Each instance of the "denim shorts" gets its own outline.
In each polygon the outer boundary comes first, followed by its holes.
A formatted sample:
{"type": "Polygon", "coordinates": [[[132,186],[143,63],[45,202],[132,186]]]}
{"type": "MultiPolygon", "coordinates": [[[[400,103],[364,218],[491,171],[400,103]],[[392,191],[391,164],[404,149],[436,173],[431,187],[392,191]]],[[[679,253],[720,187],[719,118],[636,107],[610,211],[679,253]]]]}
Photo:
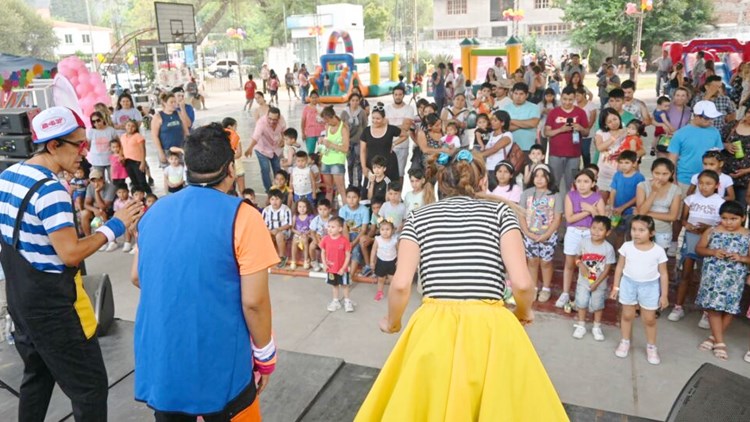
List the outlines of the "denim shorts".
{"type": "Polygon", "coordinates": [[[575,305],[577,309],[586,309],[591,313],[603,310],[605,306],[605,302],[607,295],[607,281],[605,280],[600,283],[596,290],[592,291],[591,292],[588,280],[578,278],[575,296],[575,305]]]}
{"type": "Polygon", "coordinates": [[[312,204],[316,203],[315,202],[312,193],[310,193],[303,195],[298,195],[293,193],[293,199],[294,203],[297,203],[301,198],[305,198],[306,199],[312,204]]]}
{"type": "Polygon", "coordinates": [[[333,164],[329,165],[325,164],[322,164],[321,168],[321,172],[322,174],[331,175],[341,175],[345,174],[345,165],[343,164],[333,164]]]}
{"type": "Polygon", "coordinates": [[[671,246],[672,238],[672,234],[673,233],[670,232],[666,233],[655,233],[655,238],[654,242],[661,247],[666,250],[664,251],[668,250],[671,246]]]}
{"type": "MultiPolygon", "coordinates": [[[[352,245],[351,260],[353,262],[363,263],[364,261],[361,249],[362,248],[358,245],[352,245]]],[[[358,233],[351,233],[350,232],[349,237],[350,242],[354,240],[357,237],[358,233]]]]}
{"type": "Polygon", "coordinates": [[[696,253],[695,249],[702,235],[685,231],[684,238],[680,252],[682,262],[686,257],[694,260],[695,261],[703,259],[696,253]]]}
{"type": "Polygon", "coordinates": [[[590,230],[587,228],[577,227],[567,227],[564,238],[564,254],[570,256],[576,256],[579,254],[581,242],[585,239],[591,237],[590,230]]]}
{"type": "Polygon", "coordinates": [[[623,274],[620,285],[619,296],[619,302],[623,305],[640,305],[641,308],[647,310],[656,310],[659,308],[660,288],[660,279],[650,281],[642,282],[635,281],[631,279],[623,274]]]}

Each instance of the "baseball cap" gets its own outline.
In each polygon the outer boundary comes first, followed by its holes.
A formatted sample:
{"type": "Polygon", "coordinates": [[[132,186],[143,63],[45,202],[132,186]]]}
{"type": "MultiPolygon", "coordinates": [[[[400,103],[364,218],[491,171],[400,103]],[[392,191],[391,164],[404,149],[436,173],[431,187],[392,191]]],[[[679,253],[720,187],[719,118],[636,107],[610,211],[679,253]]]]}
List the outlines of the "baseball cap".
{"type": "Polygon", "coordinates": [[[503,78],[498,80],[498,85],[500,88],[511,89],[513,84],[511,80],[503,78]]]}
{"type": "Polygon", "coordinates": [[[103,172],[99,169],[92,169],[90,172],[89,178],[92,179],[99,179],[104,177],[103,172]]]}
{"type": "Polygon", "coordinates": [[[693,109],[694,115],[702,117],[708,119],[714,119],[719,117],[723,115],[723,113],[719,112],[713,102],[705,100],[696,103],[693,109]]]}
{"type": "Polygon", "coordinates": [[[70,134],[79,128],[85,128],[85,124],[77,114],[68,108],[59,106],[55,106],[44,110],[35,116],[32,121],[32,125],[33,143],[38,144],[47,142],[53,139],[59,138],[70,134]]]}

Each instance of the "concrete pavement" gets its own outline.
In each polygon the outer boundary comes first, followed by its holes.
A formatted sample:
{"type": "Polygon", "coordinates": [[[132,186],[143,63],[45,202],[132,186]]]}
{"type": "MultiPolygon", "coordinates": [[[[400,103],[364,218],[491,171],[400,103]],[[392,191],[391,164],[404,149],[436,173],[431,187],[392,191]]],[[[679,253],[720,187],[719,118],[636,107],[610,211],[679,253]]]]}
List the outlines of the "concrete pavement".
{"type": "MultiPolygon", "coordinates": [[[[627,359],[617,359],[613,352],[619,340],[619,327],[604,326],[605,342],[595,342],[589,333],[583,340],[572,339],[572,320],[556,314],[537,313],[535,322],[527,330],[562,400],[572,404],[661,420],[665,419],[675,399],[687,380],[705,361],[750,377],[750,365],[742,361],[742,355],[747,351],[750,338],[750,325],[744,317],[737,320],[730,329],[727,337],[729,361],[721,362],[709,353],[697,351],[697,346],[709,333],[696,327],[700,314],[694,311],[679,323],[669,322],[664,316],[658,320],[658,344],[663,364],[656,366],[646,363],[644,332],[639,322],[634,325],[633,349],[627,359]]],[[[330,298],[330,289],[319,279],[271,275],[271,291],[274,313],[274,328],[279,347],[292,351],[338,357],[353,363],[381,368],[399,335],[385,335],[378,330],[377,322],[387,311],[387,301],[373,302],[375,290],[374,285],[356,284],[352,291],[352,298],[357,303],[356,312],[347,314],[342,311],[328,313],[325,308],[330,298]]],[[[87,260],[89,274],[108,272],[113,283],[117,317],[128,320],[134,320],[139,293],[130,283],[129,278],[132,256],[118,250],[110,253],[100,252],[87,260]]],[[[210,94],[207,99],[209,110],[198,112],[198,123],[218,121],[227,116],[236,117],[240,124],[240,135],[247,146],[252,125],[247,113],[240,112],[245,96],[240,90],[234,92],[210,94]]],[[[282,101],[281,109],[291,127],[299,127],[300,104],[282,101]]],[[[248,186],[261,193],[262,188],[258,174],[257,162],[254,157],[246,162],[248,186]]],[[[404,323],[419,304],[420,296],[413,290],[404,323]]],[[[653,97],[653,89],[648,89],[639,98],[653,97]]]]}

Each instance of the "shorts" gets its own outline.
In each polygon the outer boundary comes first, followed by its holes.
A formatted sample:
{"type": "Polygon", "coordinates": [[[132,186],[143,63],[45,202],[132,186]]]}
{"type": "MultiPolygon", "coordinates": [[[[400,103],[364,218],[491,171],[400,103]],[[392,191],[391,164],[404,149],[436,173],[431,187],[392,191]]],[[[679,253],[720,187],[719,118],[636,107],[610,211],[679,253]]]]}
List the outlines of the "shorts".
{"type": "Polygon", "coordinates": [[[579,277],[577,283],[575,295],[575,305],[577,309],[586,309],[591,313],[603,310],[605,306],[605,302],[607,295],[607,281],[605,280],[600,283],[596,290],[592,291],[590,289],[590,285],[588,281],[579,277]]]}
{"type": "Polygon", "coordinates": [[[342,275],[334,273],[327,273],[327,284],[333,286],[337,286],[342,285],[347,286],[351,284],[351,281],[348,273],[346,272],[342,275]]]}
{"type": "MultiPolygon", "coordinates": [[[[352,246],[351,257],[351,262],[363,263],[364,261],[361,249],[362,248],[358,245],[354,245],[352,246]]],[[[354,240],[357,237],[358,233],[351,233],[350,232],[349,237],[350,242],[354,240]]]]}
{"type": "Polygon", "coordinates": [[[567,227],[564,238],[564,254],[568,256],[576,256],[579,254],[581,242],[585,239],[591,236],[589,228],[575,227],[567,227]]]}
{"type": "Polygon", "coordinates": [[[658,245],[662,247],[665,251],[669,249],[671,246],[672,238],[672,234],[671,232],[663,233],[657,233],[659,232],[655,233],[655,238],[654,242],[658,245]]]}
{"type": "Polygon", "coordinates": [[[245,172],[244,164],[242,159],[234,159],[234,164],[236,176],[241,177],[239,176],[244,176],[245,172]]]}
{"type": "Polygon", "coordinates": [[[82,191],[74,190],[72,196],[73,201],[77,200],[79,198],[85,198],[85,191],[82,191]]]}
{"type": "Polygon", "coordinates": [[[623,305],[627,305],[631,306],[638,305],[643,309],[648,310],[656,310],[659,308],[660,288],[660,279],[650,281],[642,282],[635,281],[623,274],[621,280],[619,294],[619,303],[623,305]]]}
{"type": "Polygon", "coordinates": [[[325,164],[322,164],[321,169],[321,174],[332,175],[345,175],[345,164],[333,164],[329,165],[325,164]]]}
{"type": "Polygon", "coordinates": [[[539,258],[543,261],[547,262],[552,261],[557,244],[558,236],[555,232],[546,242],[536,242],[524,236],[524,243],[527,258],[539,258]]]}
{"type": "MultiPolygon", "coordinates": [[[[282,232],[286,240],[290,238],[292,233],[291,230],[286,230],[282,232]]],[[[270,228],[269,231],[271,230],[270,228]]],[[[273,238],[273,235],[272,236],[273,238]]]]}
{"type": "Polygon", "coordinates": [[[308,194],[301,195],[293,194],[293,200],[295,203],[299,201],[301,198],[305,198],[306,199],[312,204],[314,204],[314,201],[312,193],[308,193],[308,194]]]}
{"type": "Polygon", "coordinates": [[[701,237],[701,235],[685,231],[684,240],[680,251],[681,259],[684,263],[684,258],[689,258],[695,260],[701,260],[702,258],[696,253],[695,248],[701,237]]]}
{"type": "Polygon", "coordinates": [[[391,276],[395,274],[396,266],[396,260],[390,261],[384,261],[379,258],[377,258],[375,263],[374,272],[377,277],[382,277],[391,276]]]}

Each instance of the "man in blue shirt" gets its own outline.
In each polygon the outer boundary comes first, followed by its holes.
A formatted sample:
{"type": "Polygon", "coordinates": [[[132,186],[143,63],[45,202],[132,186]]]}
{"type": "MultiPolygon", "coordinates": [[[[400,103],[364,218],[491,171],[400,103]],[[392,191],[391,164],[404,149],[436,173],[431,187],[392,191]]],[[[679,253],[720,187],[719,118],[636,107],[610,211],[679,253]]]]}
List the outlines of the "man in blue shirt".
{"type": "Polygon", "coordinates": [[[517,143],[520,148],[527,152],[536,142],[536,130],[540,120],[541,115],[538,105],[528,102],[529,88],[526,83],[520,82],[514,85],[512,89],[512,102],[502,107],[501,110],[507,111],[511,118],[510,129],[513,135],[513,142],[517,143]]]}
{"type": "Polygon", "coordinates": [[[686,195],[692,176],[701,172],[703,168],[702,163],[702,158],[705,152],[712,149],[724,150],[720,133],[713,125],[713,120],[723,115],[717,109],[714,103],[710,101],[700,101],[693,107],[693,118],[689,124],[675,132],[668,148],[669,158],[676,164],[677,180],[682,191],[683,197],[686,195]]]}

